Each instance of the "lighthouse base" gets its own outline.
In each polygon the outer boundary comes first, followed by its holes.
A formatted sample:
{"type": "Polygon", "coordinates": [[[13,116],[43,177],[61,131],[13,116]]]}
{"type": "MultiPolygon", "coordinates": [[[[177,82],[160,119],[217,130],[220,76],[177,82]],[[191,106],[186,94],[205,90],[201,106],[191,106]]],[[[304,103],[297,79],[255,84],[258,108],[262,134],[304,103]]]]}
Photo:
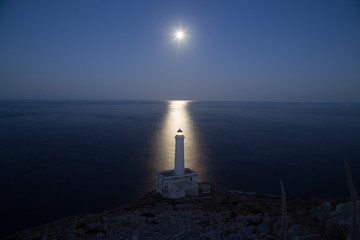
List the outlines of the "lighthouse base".
{"type": "Polygon", "coordinates": [[[163,171],[157,172],[157,187],[156,191],[160,193],[164,198],[168,198],[175,199],[182,198],[190,196],[195,196],[199,194],[199,189],[197,181],[198,173],[188,168],[185,168],[184,175],[179,175],[181,176],[175,174],[174,170],[163,171]]]}

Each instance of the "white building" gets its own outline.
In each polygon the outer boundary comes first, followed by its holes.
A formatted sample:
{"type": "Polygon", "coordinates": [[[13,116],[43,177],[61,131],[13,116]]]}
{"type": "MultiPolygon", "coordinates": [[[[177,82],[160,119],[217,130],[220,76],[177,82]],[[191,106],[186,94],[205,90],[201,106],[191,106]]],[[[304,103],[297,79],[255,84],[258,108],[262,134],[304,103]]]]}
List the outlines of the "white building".
{"type": "Polygon", "coordinates": [[[174,199],[181,198],[188,196],[194,196],[199,194],[199,189],[197,181],[198,173],[188,168],[184,168],[184,138],[185,138],[181,129],[179,129],[175,137],[176,141],[175,146],[175,166],[174,170],[161,171],[157,173],[157,190],[162,196],[166,198],[170,198],[174,199]]]}

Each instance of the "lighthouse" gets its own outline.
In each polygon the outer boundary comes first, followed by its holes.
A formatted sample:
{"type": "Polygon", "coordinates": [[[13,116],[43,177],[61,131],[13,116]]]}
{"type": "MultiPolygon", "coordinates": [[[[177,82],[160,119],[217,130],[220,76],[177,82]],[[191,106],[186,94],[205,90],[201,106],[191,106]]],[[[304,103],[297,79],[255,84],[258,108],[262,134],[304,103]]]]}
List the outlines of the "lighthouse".
{"type": "Polygon", "coordinates": [[[185,138],[181,129],[179,129],[175,137],[176,141],[175,146],[175,167],[174,167],[176,176],[177,175],[180,176],[184,175],[184,138],[185,138]]]}
{"type": "Polygon", "coordinates": [[[199,194],[199,186],[197,182],[198,173],[193,170],[189,168],[185,168],[184,149],[184,141],[185,137],[182,130],[180,129],[176,132],[175,139],[175,153],[174,170],[169,170],[157,172],[157,184],[156,191],[162,195],[165,198],[177,199],[189,196],[195,196],[199,194]]]}

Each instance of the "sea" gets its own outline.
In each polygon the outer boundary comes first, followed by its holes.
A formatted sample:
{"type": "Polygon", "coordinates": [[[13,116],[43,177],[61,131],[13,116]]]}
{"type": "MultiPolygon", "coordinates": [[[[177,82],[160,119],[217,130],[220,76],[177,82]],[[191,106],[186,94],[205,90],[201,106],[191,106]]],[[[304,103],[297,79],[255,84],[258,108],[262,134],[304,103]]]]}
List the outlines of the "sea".
{"type": "Polygon", "coordinates": [[[284,184],[287,198],[348,198],[349,194],[344,165],[344,157],[349,161],[355,186],[360,193],[360,104],[330,103],[225,102],[168,100],[170,101],[0,101],[0,108],[0,238],[9,234],[68,216],[95,212],[118,207],[135,199],[155,189],[156,171],[174,169],[175,134],[180,127],[185,134],[185,166],[198,172],[200,182],[208,182],[216,189],[224,191],[233,190],[280,195],[280,179],[284,184]]]}

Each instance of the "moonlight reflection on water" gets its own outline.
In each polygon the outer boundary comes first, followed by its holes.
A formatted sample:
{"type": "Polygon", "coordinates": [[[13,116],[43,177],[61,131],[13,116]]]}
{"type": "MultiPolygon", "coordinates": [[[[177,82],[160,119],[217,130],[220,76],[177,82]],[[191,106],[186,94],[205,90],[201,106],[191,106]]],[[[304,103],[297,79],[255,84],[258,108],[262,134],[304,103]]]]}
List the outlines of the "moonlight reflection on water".
{"type": "Polygon", "coordinates": [[[199,145],[199,137],[196,129],[193,124],[191,116],[188,110],[188,106],[191,101],[169,100],[168,103],[168,110],[160,124],[160,133],[157,135],[155,144],[156,154],[155,159],[153,162],[153,169],[157,171],[174,169],[175,140],[176,131],[180,128],[183,130],[185,137],[185,166],[199,172],[199,177],[201,177],[201,173],[205,172],[206,164],[200,163],[202,151],[199,145]]]}

